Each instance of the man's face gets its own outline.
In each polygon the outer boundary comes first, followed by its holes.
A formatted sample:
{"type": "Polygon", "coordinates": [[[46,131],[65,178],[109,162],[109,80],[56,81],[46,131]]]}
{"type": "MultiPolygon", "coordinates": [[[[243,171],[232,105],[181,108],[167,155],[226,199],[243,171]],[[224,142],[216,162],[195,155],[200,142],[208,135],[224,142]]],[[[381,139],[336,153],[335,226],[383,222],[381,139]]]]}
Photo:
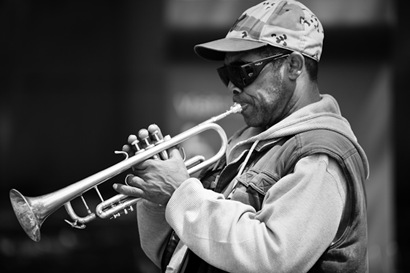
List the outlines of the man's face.
{"type": "MultiPolygon", "coordinates": [[[[288,115],[290,107],[289,103],[293,93],[291,88],[289,88],[289,83],[285,81],[284,72],[285,63],[279,66],[275,61],[266,65],[254,82],[240,90],[230,81],[227,88],[233,93],[233,101],[241,104],[243,109],[242,114],[247,125],[253,127],[259,127],[266,128],[271,126],[279,121],[288,115]]],[[[258,60],[264,58],[255,51],[250,51],[245,53],[227,53],[225,60],[225,64],[239,64],[239,65],[258,60]]]]}

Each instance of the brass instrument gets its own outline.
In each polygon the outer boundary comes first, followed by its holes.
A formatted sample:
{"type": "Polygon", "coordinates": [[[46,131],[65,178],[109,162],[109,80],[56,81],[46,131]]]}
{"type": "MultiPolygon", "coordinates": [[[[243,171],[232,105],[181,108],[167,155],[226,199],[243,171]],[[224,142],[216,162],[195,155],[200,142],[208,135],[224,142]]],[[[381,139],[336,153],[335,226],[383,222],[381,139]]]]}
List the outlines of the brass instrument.
{"type": "Polygon", "coordinates": [[[118,217],[123,212],[128,214],[128,210],[133,211],[132,206],[141,198],[133,198],[122,194],[118,194],[109,199],[104,201],[97,187],[100,184],[129,169],[133,166],[150,158],[154,157],[196,135],[208,130],[213,130],[218,133],[221,141],[221,147],[215,155],[206,160],[201,156],[197,156],[185,161],[186,168],[195,165],[187,170],[190,175],[218,161],[225,153],[227,145],[227,137],[225,131],[215,122],[233,113],[238,113],[242,110],[240,104],[235,104],[227,111],[217,116],[211,118],[190,129],[179,134],[172,138],[166,136],[163,140],[157,142],[148,149],[144,149],[138,152],[134,155],[112,166],[86,178],[54,192],[36,197],[27,197],[23,195],[18,191],[14,189],[10,190],[10,198],[13,209],[20,224],[28,236],[34,241],[40,241],[40,230],[41,226],[47,217],[64,205],[68,214],[74,222],[67,221],[72,227],[79,228],[85,228],[84,224],[94,220],[97,216],[104,219],[109,217],[114,218],[118,217]],[[90,210],[82,195],[86,192],[93,188],[96,190],[102,202],[96,208],[95,214],[90,210]],[[82,218],[76,214],[73,209],[70,202],[80,196],[89,214],[82,218]]]}

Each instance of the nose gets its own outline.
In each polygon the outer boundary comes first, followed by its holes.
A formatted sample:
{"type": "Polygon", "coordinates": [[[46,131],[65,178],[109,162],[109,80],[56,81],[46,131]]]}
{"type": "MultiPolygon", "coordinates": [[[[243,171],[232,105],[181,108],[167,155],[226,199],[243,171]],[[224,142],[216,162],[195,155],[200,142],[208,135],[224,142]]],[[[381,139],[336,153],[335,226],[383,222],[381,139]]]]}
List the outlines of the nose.
{"type": "Polygon", "coordinates": [[[234,95],[238,95],[243,92],[242,91],[242,90],[236,86],[235,86],[230,80],[228,84],[228,88],[233,94],[234,95]]]}

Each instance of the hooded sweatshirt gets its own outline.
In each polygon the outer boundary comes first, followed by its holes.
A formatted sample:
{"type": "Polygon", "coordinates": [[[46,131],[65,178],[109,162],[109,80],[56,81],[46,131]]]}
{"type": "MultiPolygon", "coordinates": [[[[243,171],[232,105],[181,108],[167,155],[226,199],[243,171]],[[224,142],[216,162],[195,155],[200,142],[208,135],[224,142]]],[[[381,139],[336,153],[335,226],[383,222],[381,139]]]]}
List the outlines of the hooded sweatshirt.
{"type": "MultiPolygon", "coordinates": [[[[297,162],[292,173],[283,177],[269,189],[265,196],[261,209],[257,210],[248,204],[230,200],[230,196],[235,190],[236,178],[220,193],[205,189],[198,179],[191,178],[183,182],[173,195],[165,208],[156,206],[146,201],[140,202],[137,206],[137,212],[142,248],[158,266],[172,228],[181,240],[167,270],[171,272],[177,269],[187,247],[207,263],[229,272],[306,272],[311,268],[330,245],[335,237],[341,220],[346,199],[346,180],[340,167],[336,161],[324,154],[315,154],[304,157],[297,162]]],[[[240,159],[244,160],[238,172],[238,177],[247,171],[246,166],[254,151],[258,151],[266,145],[289,136],[315,129],[326,129],[339,133],[347,138],[353,143],[364,163],[365,172],[368,176],[368,164],[365,154],[356,139],[346,119],[342,117],[336,101],[330,95],[322,95],[321,100],[300,109],[263,132],[260,128],[246,127],[234,134],[229,143],[226,158],[227,166],[234,164],[240,159]]]]}

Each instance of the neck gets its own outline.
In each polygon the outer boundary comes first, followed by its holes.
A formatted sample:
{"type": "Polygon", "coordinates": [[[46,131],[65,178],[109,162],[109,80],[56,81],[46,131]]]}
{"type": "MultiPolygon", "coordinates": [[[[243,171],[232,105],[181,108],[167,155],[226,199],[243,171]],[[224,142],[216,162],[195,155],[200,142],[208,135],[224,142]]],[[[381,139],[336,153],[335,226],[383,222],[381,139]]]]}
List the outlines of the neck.
{"type": "Polygon", "coordinates": [[[299,82],[295,85],[295,89],[292,97],[289,103],[289,107],[288,112],[290,114],[310,104],[317,102],[321,99],[319,89],[317,84],[313,82],[307,81],[302,81],[304,82],[299,82]]]}

